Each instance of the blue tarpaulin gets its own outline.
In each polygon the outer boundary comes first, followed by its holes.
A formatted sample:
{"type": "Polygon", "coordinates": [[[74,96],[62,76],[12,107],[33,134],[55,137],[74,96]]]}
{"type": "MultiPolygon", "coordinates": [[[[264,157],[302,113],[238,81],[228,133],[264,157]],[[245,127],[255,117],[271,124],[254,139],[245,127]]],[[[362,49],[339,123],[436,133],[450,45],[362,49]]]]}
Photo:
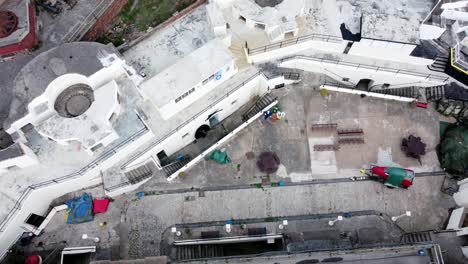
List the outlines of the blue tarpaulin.
{"type": "Polygon", "coordinates": [[[71,199],[66,203],[68,207],[68,211],[67,224],[76,224],[91,221],[93,220],[92,207],[93,209],[93,203],[91,195],[85,192],[81,197],[71,199]]]}

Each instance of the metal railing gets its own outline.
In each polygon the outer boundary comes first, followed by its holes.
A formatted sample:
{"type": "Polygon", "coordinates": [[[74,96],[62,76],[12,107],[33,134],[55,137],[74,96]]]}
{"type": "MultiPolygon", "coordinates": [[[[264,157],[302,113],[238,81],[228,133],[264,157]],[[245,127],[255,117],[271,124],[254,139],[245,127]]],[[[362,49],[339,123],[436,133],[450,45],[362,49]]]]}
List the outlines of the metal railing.
{"type": "Polygon", "coordinates": [[[407,70],[404,70],[386,67],[358,63],[342,61],[343,60],[335,60],[322,58],[318,58],[307,56],[303,56],[299,55],[295,56],[281,59],[281,63],[297,59],[307,60],[314,61],[322,63],[329,63],[337,65],[341,65],[353,67],[357,69],[366,69],[375,70],[376,72],[381,71],[389,72],[397,74],[404,74],[413,76],[422,77],[428,79],[433,79],[438,80],[443,82],[447,82],[451,77],[447,77],[428,73],[424,73],[407,70]]]}
{"type": "Polygon", "coordinates": [[[349,85],[355,86],[358,85],[348,80],[346,80],[346,78],[325,68],[324,70],[327,72],[327,75],[331,74],[332,75],[333,75],[339,79],[343,80],[342,81],[342,82],[346,82],[349,85]]]}
{"type": "Polygon", "coordinates": [[[94,24],[97,20],[108,8],[108,7],[112,5],[114,1],[112,0],[102,0],[88,16],[83,20],[78,22],[62,39],[66,42],[70,42],[80,40],[89,30],[94,24]]]}
{"type": "MultiPolygon", "coordinates": [[[[355,86],[342,83],[338,82],[327,77],[320,79],[321,86],[329,86],[346,89],[354,90],[358,90],[355,86]]],[[[399,95],[395,95],[387,92],[394,91],[396,90],[394,89],[416,88],[418,88],[414,86],[410,86],[412,87],[408,87],[392,88],[384,89],[372,90],[364,91],[362,92],[375,93],[386,95],[389,95],[402,98],[413,98],[399,95]]]]}
{"type": "Polygon", "coordinates": [[[250,49],[246,41],[245,46],[248,55],[253,55],[289,46],[294,45],[308,41],[313,40],[318,40],[326,42],[330,42],[339,43],[343,41],[341,37],[329,35],[319,34],[308,34],[310,35],[301,36],[297,38],[290,39],[256,48],[250,49]]]}
{"type": "Polygon", "coordinates": [[[320,81],[321,85],[326,85],[341,88],[351,89],[355,89],[356,85],[351,85],[339,82],[325,75],[320,77],[320,81]]]}
{"type": "Polygon", "coordinates": [[[242,87],[246,84],[262,74],[261,72],[258,72],[253,75],[232,89],[228,91],[225,95],[221,97],[199,112],[181,124],[177,127],[166,134],[162,137],[152,143],[147,147],[141,151],[131,157],[128,161],[121,165],[121,169],[125,169],[127,165],[131,163],[141,156],[149,151],[157,145],[177,132],[204,113],[213,107],[236,91],[242,87]]]}
{"type": "Polygon", "coordinates": [[[4,231],[6,226],[9,222],[20,209],[23,202],[29,195],[32,191],[65,181],[76,178],[82,176],[89,171],[94,168],[107,159],[112,156],[129,143],[134,141],[146,132],[148,129],[143,123],[144,127],[123,141],[104,153],[100,156],[79,170],[73,173],[36,184],[32,184],[25,189],[13,207],[9,212],[7,216],[4,218],[0,224],[0,232],[4,231]]]}
{"type": "Polygon", "coordinates": [[[444,2],[445,1],[439,0],[438,2],[432,9],[424,19],[422,23],[423,24],[429,24],[438,26],[440,25],[440,21],[441,7],[444,2]],[[433,20],[437,18],[438,18],[438,22],[435,21],[433,20]]]}

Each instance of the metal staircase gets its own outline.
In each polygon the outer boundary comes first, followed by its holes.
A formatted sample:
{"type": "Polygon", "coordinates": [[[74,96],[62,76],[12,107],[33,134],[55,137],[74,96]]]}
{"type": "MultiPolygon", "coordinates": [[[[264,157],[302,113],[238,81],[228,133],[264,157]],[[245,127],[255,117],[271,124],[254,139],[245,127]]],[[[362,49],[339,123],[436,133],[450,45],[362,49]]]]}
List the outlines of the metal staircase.
{"type": "Polygon", "coordinates": [[[418,87],[410,86],[412,87],[395,88],[383,89],[371,90],[371,92],[384,94],[389,95],[399,96],[403,97],[412,98],[417,98],[419,95],[419,89],[418,87]]]}
{"type": "Polygon", "coordinates": [[[224,255],[223,249],[222,245],[210,245],[205,244],[201,245],[192,245],[176,246],[176,260],[182,260],[199,259],[208,258],[223,257],[224,255]]]}
{"type": "Polygon", "coordinates": [[[167,177],[169,177],[177,171],[188,163],[189,163],[191,159],[187,157],[184,156],[182,159],[178,160],[175,161],[167,165],[163,166],[163,168],[162,168],[165,173],[167,177]]]}
{"type": "Polygon", "coordinates": [[[125,175],[131,184],[135,184],[139,182],[152,176],[154,171],[154,164],[151,162],[149,162],[145,164],[129,171],[125,172],[125,175]]]}
{"type": "Polygon", "coordinates": [[[424,243],[428,242],[432,242],[432,237],[430,232],[428,231],[424,232],[405,233],[402,237],[400,243],[405,244],[424,243]]]}
{"type": "Polygon", "coordinates": [[[425,93],[426,99],[427,101],[432,100],[437,100],[441,99],[445,97],[445,86],[443,85],[439,85],[441,86],[437,86],[429,87],[425,88],[425,93]]]}
{"type": "Polygon", "coordinates": [[[246,113],[242,115],[242,120],[245,121],[249,120],[251,118],[261,111],[266,107],[272,103],[276,100],[276,98],[272,98],[269,94],[266,94],[257,101],[254,106],[251,107],[246,113]]]}
{"type": "Polygon", "coordinates": [[[449,58],[448,55],[438,55],[435,60],[433,64],[427,66],[430,70],[438,72],[445,72],[449,58]]]}

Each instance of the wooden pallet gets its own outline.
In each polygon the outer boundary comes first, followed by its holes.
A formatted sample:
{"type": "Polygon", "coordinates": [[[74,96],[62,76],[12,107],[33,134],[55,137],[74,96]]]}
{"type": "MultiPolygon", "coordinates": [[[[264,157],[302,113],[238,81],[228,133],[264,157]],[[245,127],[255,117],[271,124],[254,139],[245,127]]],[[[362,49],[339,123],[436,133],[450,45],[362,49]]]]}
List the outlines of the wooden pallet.
{"type": "Polygon", "coordinates": [[[340,145],[345,144],[364,144],[365,142],[363,138],[342,138],[338,139],[338,141],[339,146],[340,145]]]}
{"type": "Polygon", "coordinates": [[[360,136],[364,134],[363,130],[359,128],[355,128],[357,129],[339,129],[337,132],[339,137],[346,136],[360,136]]]}
{"type": "Polygon", "coordinates": [[[312,124],[311,126],[311,130],[322,130],[331,129],[335,129],[337,128],[337,124],[335,123],[332,123],[328,124],[312,124]]]}

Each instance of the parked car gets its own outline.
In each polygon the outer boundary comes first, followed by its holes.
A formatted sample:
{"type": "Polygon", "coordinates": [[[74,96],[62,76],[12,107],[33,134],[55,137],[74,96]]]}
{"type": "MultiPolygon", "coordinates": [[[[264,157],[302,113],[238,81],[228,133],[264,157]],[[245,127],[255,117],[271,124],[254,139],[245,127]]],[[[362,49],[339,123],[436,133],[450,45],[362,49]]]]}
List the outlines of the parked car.
{"type": "Polygon", "coordinates": [[[394,167],[372,166],[369,170],[365,170],[365,172],[371,179],[376,180],[381,182],[385,185],[390,188],[402,188],[406,189],[412,186],[415,175],[414,171],[409,169],[394,167]]]}

